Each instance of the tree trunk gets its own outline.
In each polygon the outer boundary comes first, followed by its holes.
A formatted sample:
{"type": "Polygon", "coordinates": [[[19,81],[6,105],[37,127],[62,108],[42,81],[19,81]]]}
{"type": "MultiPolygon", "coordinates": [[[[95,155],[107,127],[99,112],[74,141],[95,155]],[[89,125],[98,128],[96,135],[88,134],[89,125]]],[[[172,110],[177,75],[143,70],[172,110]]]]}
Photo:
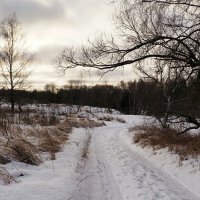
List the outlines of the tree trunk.
{"type": "Polygon", "coordinates": [[[10,96],[11,108],[11,112],[14,113],[14,90],[12,88],[10,91],[10,96]]]}

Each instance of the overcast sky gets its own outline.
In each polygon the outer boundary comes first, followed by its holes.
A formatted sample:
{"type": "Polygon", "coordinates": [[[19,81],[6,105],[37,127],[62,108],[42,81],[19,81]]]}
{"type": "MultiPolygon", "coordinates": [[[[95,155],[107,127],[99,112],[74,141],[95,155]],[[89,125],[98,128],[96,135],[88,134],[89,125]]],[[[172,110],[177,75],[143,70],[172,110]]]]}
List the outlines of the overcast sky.
{"type": "MultiPolygon", "coordinates": [[[[35,53],[36,57],[35,61],[32,66],[33,70],[30,80],[32,84],[32,88],[42,88],[46,83],[53,82],[59,86],[65,84],[70,80],[80,79],[81,72],[77,70],[71,70],[66,73],[65,77],[59,76],[51,62],[59,50],[66,46],[76,45],[80,45],[100,32],[112,33],[113,29],[112,19],[112,15],[114,8],[113,4],[110,3],[110,0],[0,0],[0,19],[16,13],[19,19],[22,21],[28,47],[31,52],[35,53]]],[[[133,79],[133,72],[125,72],[121,71],[116,71],[104,77],[101,81],[115,84],[121,80],[129,80],[133,79]]],[[[88,83],[99,83],[99,77],[93,75],[91,78],[88,73],[82,72],[84,80],[88,83]]]]}

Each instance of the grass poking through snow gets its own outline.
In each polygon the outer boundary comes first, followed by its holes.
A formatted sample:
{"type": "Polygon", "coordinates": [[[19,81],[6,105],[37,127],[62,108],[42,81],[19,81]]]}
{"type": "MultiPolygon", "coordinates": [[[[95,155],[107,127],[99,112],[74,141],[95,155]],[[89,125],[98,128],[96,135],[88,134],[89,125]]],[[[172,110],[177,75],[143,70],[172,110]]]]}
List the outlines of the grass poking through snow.
{"type": "Polygon", "coordinates": [[[139,127],[132,128],[128,131],[133,132],[134,132],[133,141],[135,143],[137,143],[141,145],[139,146],[146,147],[150,147],[154,149],[154,150],[159,149],[168,148],[169,151],[175,153],[179,155],[180,161],[186,160],[192,157],[193,158],[197,159],[200,154],[200,135],[196,135],[186,134],[180,135],[178,131],[171,129],[164,130],[160,128],[153,126],[137,126],[139,127]]]}

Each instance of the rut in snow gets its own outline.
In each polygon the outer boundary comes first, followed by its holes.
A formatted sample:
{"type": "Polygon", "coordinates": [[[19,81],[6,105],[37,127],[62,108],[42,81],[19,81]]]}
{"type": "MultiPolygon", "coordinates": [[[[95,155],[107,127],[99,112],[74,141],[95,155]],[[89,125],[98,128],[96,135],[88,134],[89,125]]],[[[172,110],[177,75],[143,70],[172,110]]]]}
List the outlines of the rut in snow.
{"type": "Polygon", "coordinates": [[[165,173],[156,167],[150,162],[146,160],[128,147],[121,141],[119,135],[123,132],[125,127],[117,126],[110,126],[92,129],[90,131],[91,138],[88,150],[88,157],[84,162],[84,167],[82,171],[81,181],[77,181],[78,183],[76,194],[74,199],[87,200],[155,200],[159,199],[164,200],[196,200],[200,199],[197,197],[188,190],[165,173]]]}

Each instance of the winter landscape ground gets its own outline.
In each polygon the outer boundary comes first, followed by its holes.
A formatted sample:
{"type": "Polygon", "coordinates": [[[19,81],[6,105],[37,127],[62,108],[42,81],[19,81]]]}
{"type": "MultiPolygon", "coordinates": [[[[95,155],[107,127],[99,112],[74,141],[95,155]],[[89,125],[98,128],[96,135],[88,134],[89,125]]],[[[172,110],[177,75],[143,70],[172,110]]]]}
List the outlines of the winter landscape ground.
{"type": "Polygon", "coordinates": [[[189,200],[200,200],[200,0],[83,0],[42,0],[0,0],[0,200],[189,200]]]}
{"type": "MultiPolygon", "coordinates": [[[[36,154],[42,161],[37,165],[31,165],[18,160],[14,157],[11,161],[5,165],[1,165],[9,175],[11,181],[5,182],[8,178],[8,174],[2,176],[2,169],[1,173],[0,198],[2,200],[72,200],[112,200],[154,200],[158,199],[173,200],[195,200],[200,199],[200,173],[198,160],[190,159],[185,160],[180,163],[178,155],[171,153],[166,149],[153,150],[150,148],[143,148],[137,144],[132,143],[135,131],[128,131],[134,127],[146,123],[150,118],[145,116],[123,115],[116,111],[112,111],[112,114],[106,113],[104,109],[84,107],[84,108],[60,106],[56,105],[50,107],[46,107],[41,105],[35,105],[30,108],[38,113],[42,110],[50,114],[54,109],[54,113],[60,120],[57,126],[73,116],[76,121],[70,121],[73,127],[66,140],[61,146],[60,150],[52,157],[52,152],[45,151],[37,147],[36,141],[31,142],[40,150],[36,154]],[[84,125],[79,122],[84,120],[84,125]]],[[[26,131],[22,131],[23,138],[30,142],[34,139],[32,135],[25,135],[26,131]]],[[[27,130],[27,127],[32,128],[32,125],[22,125],[21,130],[27,130]]],[[[57,133],[49,133],[52,140],[57,133]]],[[[55,126],[49,125],[48,128],[55,126]]],[[[64,131],[59,134],[65,133],[64,131]]]]}

